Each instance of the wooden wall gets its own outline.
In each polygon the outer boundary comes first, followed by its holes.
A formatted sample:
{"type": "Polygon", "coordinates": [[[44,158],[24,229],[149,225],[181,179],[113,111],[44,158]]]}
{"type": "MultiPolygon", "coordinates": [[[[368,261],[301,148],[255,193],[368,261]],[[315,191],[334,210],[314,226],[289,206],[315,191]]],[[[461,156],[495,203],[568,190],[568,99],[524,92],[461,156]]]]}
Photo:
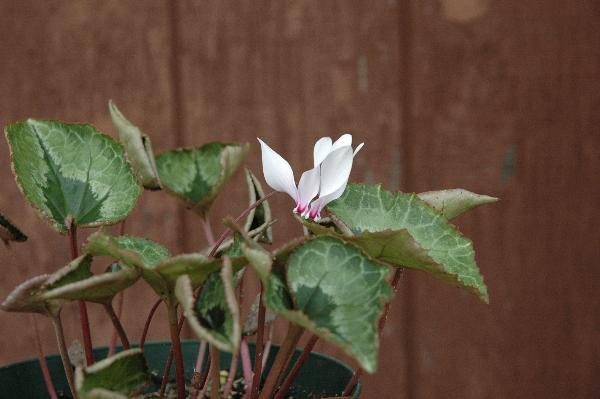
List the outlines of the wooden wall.
{"type": "MultiPolygon", "coordinates": [[[[130,119],[151,135],[157,151],[219,139],[252,142],[248,165],[259,172],[259,153],[254,137],[261,136],[300,169],[309,166],[312,143],[317,137],[351,131],[367,145],[357,160],[352,180],[382,182],[389,188],[411,191],[459,187],[500,197],[503,201],[463,216],[456,222],[463,232],[474,239],[477,259],[490,289],[491,305],[485,306],[470,296],[417,272],[405,273],[384,333],[379,374],[365,378],[365,398],[600,398],[600,293],[600,209],[600,4],[596,1],[521,0],[231,1],[112,1],[4,0],[0,2],[0,119],[3,124],[29,117],[91,122],[113,135],[106,103],[111,97],[130,119]]],[[[54,234],[23,201],[10,173],[8,147],[0,143],[0,209],[25,229],[30,242],[0,249],[2,271],[1,298],[26,277],[56,269],[68,260],[67,239],[54,234]]],[[[190,251],[204,245],[199,222],[164,194],[145,195],[127,226],[130,234],[143,234],[168,246],[173,252],[190,251]]],[[[30,317],[0,312],[0,364],[34,356],[30,317]]],[[[137,340],[153,296],[140,283],[127,293],[126,329],[137,340]]],[[[216,231],[222,216],[240,211],[245,202],[243,189],[231,187],[212,216],[216,231]]],[[[95,344],[104,344],[111,327],[103,312],[91,306],[95,344]]],[[[289,238],[289,201],[282,196],[273,201],[280,223],[275,232],[289,238]]],[[[70,338],[79,338],[76,311],[65,310],[70,338]]],[[[46,327],[42,333],[47,351],[54,351],[52,332],[46,327]]],[[[166,328],[155,322],[150,338],[167,337],[166,328]]],[[[318,350],[336,353],[320,343],[318,350]]]]}

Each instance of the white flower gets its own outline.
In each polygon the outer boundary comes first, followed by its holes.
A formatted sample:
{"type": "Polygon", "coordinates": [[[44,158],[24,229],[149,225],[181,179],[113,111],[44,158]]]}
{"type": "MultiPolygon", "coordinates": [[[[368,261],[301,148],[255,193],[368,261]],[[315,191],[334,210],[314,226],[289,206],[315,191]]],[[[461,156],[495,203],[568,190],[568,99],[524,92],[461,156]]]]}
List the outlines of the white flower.
{"type": "Polygon", "coordinates": [[[333,143],[330,137],[323,137],[316,142],[313,154],[315,167],[303,173],[296,188],[294,173],[289,163],[260,139],[262,153],[263,173],[267,184],[276,191],[285,192],[297,202],[294,211],[302,216],[318,220],[322,209],[330,202],[340,197],[343,193],[346,187],[352,166],[353,158],[360,150],[364,143],[360,144],[353,152],[352,147],[352,135],[346,133],[333,143]]]}

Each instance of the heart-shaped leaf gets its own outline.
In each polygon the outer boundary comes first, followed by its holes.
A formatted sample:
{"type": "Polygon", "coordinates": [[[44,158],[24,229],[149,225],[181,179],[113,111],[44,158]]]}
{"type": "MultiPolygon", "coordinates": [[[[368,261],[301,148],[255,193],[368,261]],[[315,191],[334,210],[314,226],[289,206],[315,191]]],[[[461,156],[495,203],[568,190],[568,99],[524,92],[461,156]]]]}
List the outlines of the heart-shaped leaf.
{"type": "MultiPolygon", "coordinates": [[[[193,289],[198,288],[208,277],[212,273],[221,269],[223,260],[218,258],[210,258],[200,253],[184,254],[169,258],[169,252],[161,246],[149,240],[137,237],[125,236],[113,237],[105,232],[97,232],[90,236],[84,248],[86,252],[99,256],[109,256],[125,265],[136,269],[140,271],[143,279],[166,301],[171,301],[175,299],[174,294],[176,279],[184,274],[189,276],[193,289]]],[[[235,273],[247,263],[244,258],[233,258],[232,263],[235,273]]]]}
{"type": "MultiPolygon", "coordinates": [[[[268,201],[264,201],[258,206],[252,209],[246,218],[246,222],[244,227],[251,237],[257,236],[259,241],[271,244],[273,239],[272,234],[272,228],[268,225],[272,220],[272,216],[270,206],[268,201]],[[259,236],[257,232],[264,229],[264,232],[261,232],[259,236]]],[[[252,172],[248,169],[245,169],[249,195],[249,204],[251,205],[265,196],[264,191],[260,182],[252,172]]]]}
{"type": "Polygon", "coordinates": [[[203,215],[207,212],[212,203],[227,181],[231,178],[243,161],[249,148],[248,144],[226,144],[218,142],[211,142],[199,148],[189,149],[182,149],[161,153],[156,159],[159,176],[164,187],[191,208],[203,215]]]}
{"type": "Polygon", "coordinates": [[[49,311],[47,303],[43,298],[42,295],[44,291],[42,287],[46,282],[50,276],[48,274],[44,274],[29,279],[17,286],[0,305],[1,309],[7,312],[27,312],[47,314],[49,311]]]}
{"type": "Polygon", "coordinates": [[[4,242],[6,246],[11,241],[19,242],[23,242],[27,240],[27,236],[23,233],[3,215],[0,212],[0,240],[4,242]]]}
{"type": "Polygon", "coordinates": [[[15,288],[0,306],[4,311],[13,312],[31,312],[56,315],[62,306],[66,301],[60,298],[48,298],[45,296],[48,291],[62,287],[90,277],[92,274],[90,270],[92,258],[90,255],[82,255],[54,273],[50,275],[45,274],[29,279],[15,288]]]}
{"type": "Polygon", "coordinates": [[[68,124],[63,122],[28,119],[28,120],[7,126],[5,130],[6,136],[11,149],[13,168],[17,181],[25,196],[51,224],[58,232],[67,233],[70,221],[84,227],[114,224],[125,218],[134,207],[141,190],[126,159],[121,145],[109,137],[97,131],[92,125],[80,124],[68,124]]]}
{"type": "Polygon", "coordinates": [[[135,283],[139,277],[140,272],[134,269],[127,268],[123,268],[115,271],[108,271],[102,274],[92,276],[88,278],[55,288],[44,293],[43,298],[48,299],[81,300],[104,304],[110,303],[115,295],[129,287],[135,283]]]}
{"type": "MultiPolygon", "coordinates": [[[[346,239],[359,246],[372,257],[395,266],[416,268],[430,273],[441,280],[460,287],[474,294],[487,303],[489,299],[486,286],[475,262],[472,242],[464,236],[440,214],[414,194],[394,193],[383,190],[380,185],[350,184],[340,199],[329,204],[328,208],[333,217],[342,222],[355,236],[346,239]]],[[[309,229],[316,224],[309,222],[305,222],[309,229]]],[[[330,234],[335,234],[329,229],[330,234]]]]}
{"type": "Polygon", "coordinates": [[[239,308],[235,297],[233,277],[231,262],[225,261],[220,272],[213,273],[202,286],[198,295],[195,300],[191,279],[186,275],[179,277],[176,284],[176,295],[184,310],[186,318],[192,329],[200,339],[204,339],[221,350],[231,352],[235,352],[239,349],[240,333],[239,308]]]}
{"type": "Polygon", "coordinates": [[[123,145],[134,172],[137,176],[144,187],[151,190],[159,190],[161,187],[153,151],[150,138],[141,132],[139,128],[126,119],[111,99],[109,102],[109,109],[113,123],[119,134],[119,140],[123,145]]]}
{"type": "Polygon", "coordinates": [[[436,210],[444,215],[447,219],[451,219],[469,210],[482,205],[497,202],[498,198],[485,195],[476,194],[467,190],[461,189],[446,189],[448,190],[430,191],[418,194],[419,198],[424,201],[436,210]]]}
{"type": "Polygon", "coordinates": [[[142,392],[150,380],[150,374],[142,350],[137,348],[121,352],[115,355],[100,361],[86,368],[77,368],[76,373],[76,386],[80,399],[99,398],[112,398],[112,396],[96,396],[99,394],[105,394],[122,395],[125,397],[131,397],[142,392]]]}
{"type": "MultiPolygon", "coordinates": [[[[265,297],[265,304],[280,315],[339,347],[347,354],[356,359],[365,370],[371,373],[375,372],[378,347],[377,323],[383,312],[383,305],[392,297],[392,291],[386,280],[389,271],[387,267],[373,261],[355,246],[334,237],[323,236],[301,243],[287,258],[287,288],[275,272],[267,276],[269,282],[265,297]],[[293,309],[285,300],[286,295],[290,295],[293,302],[293,309]]],[[[258,257],[249,256],[250,263],[256,266],[258,257]]]]}

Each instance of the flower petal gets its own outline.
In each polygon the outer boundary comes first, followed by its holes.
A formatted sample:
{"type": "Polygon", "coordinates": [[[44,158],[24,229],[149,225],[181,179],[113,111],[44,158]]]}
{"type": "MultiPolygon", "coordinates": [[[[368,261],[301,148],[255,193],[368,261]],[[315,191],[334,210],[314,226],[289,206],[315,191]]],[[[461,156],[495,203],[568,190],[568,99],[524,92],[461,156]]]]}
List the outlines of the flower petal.
{"type": "Polygon", "coordinates": [[[320,214],[324,207],[329,203],[341,197],[345,190],[347,185],[347,182],[334,192],[325,196],[321,196],[310,205],[310,210],[308,216],[310,218],[318,220],[320,218],[320,214]]]}
{"type": "Polygon", "coordinates": [[[314,165],[315,167],[323,162],[323,161],[330,152],[332,147],[332,141],[330,137],[323,137],[316,142],[314,148],[314,165]]]}
{"type": "Polygon", "coordinates": [[[351,146],[352,144],[352,135],[348,133],[341,135],[335,142],[334,142],[330,150],[330,152],[332,152],[342,147],[347,146],[351,146]]]}
{"type": "Polygon", "coordinates": [[[289,163],[259,138],[258,139],[261,145],[263,170],[264,177],[267,184],[276,191],[288,193],[296,202],[298,200],[297,193],[293,171],[289,163]]]}
{"type": "Polygon", "coordinates": [[[316,167],[303,173],[300,179],[298,187],[298,202],[297,206],[296,211],[301,214],[305,211],[310,203],[317,195],[319,191],[320,185],[320,165],[317,165],[316,167]]]}
{"type": "Polygon", "coordinates": [[[365,143],[362,143],[358,145],[354,151],[353,156],[354,158],[358,153],[362,148],[363,148],[364,144],[365,143]]]}
{"type": "Polygon", "coordinates": [[[321,185],[319,195],[320,197],[328,195],[338,190],[342,186],[346,184],[348,180],[352,166],[353,158],[353,152],[351,146],[345,146],[329,153],[321,165],[321,185]]]}

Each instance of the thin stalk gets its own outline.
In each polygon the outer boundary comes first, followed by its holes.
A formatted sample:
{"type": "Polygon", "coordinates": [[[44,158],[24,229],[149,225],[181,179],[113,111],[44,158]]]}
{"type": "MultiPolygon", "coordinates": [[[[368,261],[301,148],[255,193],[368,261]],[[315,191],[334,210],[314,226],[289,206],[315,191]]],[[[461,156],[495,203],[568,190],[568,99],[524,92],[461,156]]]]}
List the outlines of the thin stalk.
{"type": "Polygon", "coordinates": [[[271,323],[267,325],[267,329],[268,333],[267,334],[268,338],[266,343],[265,346],[262,364],[263,371],[265,369],[269,356],[272,345],[273,331],[273,323],[271,323]]]}
{"type": "Polygon", "coordinates": [[[211,399],[220,399],[220,361],[219,357],[220,357],[218,349],[212,344],[210,348],[211,366],[211,399]]]}
{"type": "Polygon", "coordinates": [[[141,349],[143,349],[149,328],[150,325],[154,315],[159,305],[161,304],[162,300],[158,299],[154,304],[149,313],[147,317],[140,341],[139,345],[141,349]]]}
{"type": "Polygon", "coordinates": [[[308,358],[319,338],[314,334],[304,348],[300,356],[296,362],[293,368],[289,374],[286,378],[280,389],[277,393],[274,399],[283,399],[288,392],[292,384],[295,380],[300,370],[305,362],[308,358]]]}
{"type": "MultiPolygon", "coordinates": [[[[108,352],[107,357],[114,355],[116,348],[116,343],[118,335],[119,335],[116,326],[112,332],[110,341],[109,342],[109,348],[108,352]]],[[[116,314],[118,321],[122,317],[122,313],[124,298],[124,291],[122,291],[117,294],[117,307],[116,314]]]]}
{"type": "Polygon", "coordinates": [[[44,380],[48,393],[51,399],[57,399],[57,395],[55,390],[47,364],[41,341],[39,330],[35,316],[31,314],[32,323],[34,328],[36,345],[38,353],[38,357],[44,380]]]}
{"type": "Polygon", "coordinates": [[[210,221],[208,215],[206,215],[202,220],[202,226],[205,237],[208,245],[210,246],[214,245],[215,239],[214,240],[214,235],[210,221]]]}
{"type": "Polygon", "coordinates": [[[257,332],[255,347],[255,352],[254,373],[251,392],[249,398],[253,399],[257,397],[258,392],[261,379],[262,369],[262,359],[264,350],[263,341],[264,337],[265,311],[265,307],[263,301],[264,288],[261,281],[261,286],[258,311],[257,332]]]}
{"type": "MultiPolygon", "coordinates": [[[[201,373],[205,355],[206,354],[207,342],[203,340],[200,345],[195,365],[194,370],[197,373],[201,373]]],[[[202,384],[198,384],[197,387],[193,387],[192,389],[191,398],[196,398],[202,386],[202,384]]]]}
{"type": "Polygon", "coordinates": [[[68,352],[65,340],[64,332],[59,313],[55,315],[50,315],[54,328],[57,340],[58,347],[67,379],[70,390],[72,395],[74,399],[78,399],[78,395],[75,389],[74,373],[68,357],[68,352]]]}
{"type": "Polygon", "coordinates": [[[303,329],[293,323],[289,323],[287,333],[275,358],[260,395],[258,399],[269,399],[272,395],[282,376],[285,371],[298,342],[303,333],[303,329]]]}
{"type": "MultiPolygon", "coordinates": [[[[271,192],[266,195],[252,204],[237,217],[234,222],[237,223],[249,214],[251,210],[255,208],[275,194],[275,192],[271,192]]],[[[208,257],[214,257],[219,247],[232,231],[231,229],[227,228],[219,237],[212,249],[208,257]]]]}
{"type": "Polygon", "coordinates": [[[223,397],[228,398],[231,391],[234,380],[237,373],[238,366],[240,354],[240,349],[233,353],[227,380],[223,390],[223,397]]]}
{"type": "MultiPolygon", "coordinates": [[[[82,333],[87,365],[90,365],[94,363],[92,342],[88,315],[86,303],[80,299],[78,302],[80,318],[82,333]]],[[[75,259],[79,256],[78,251],[77,228],[75,224],[72,222],[69,229],[69,236],[71,259],[75,259]]]]}
{"type": "Polygon", "coordinates": [[[205,368],[202,372],[200,380],[200,390],[198,394],[195,398],[193,396],[192,399],[201,399],[205,397],[206,389],[207,391],[208,386],[207,382],[208,376],[212,368],[211,358],[209,355],[208,360],[205,368]]]}
{"type": "MultiPolygon", "coordinates": [[[[353,391],[358,382],[359,378],[361,377],[363,372],[362,368],[358,368],[353,374],[350,380],[346,386],[344,390],[342,395],[346,396],[350,395],[353,391]]],[[[390,308],[391,302],[388,302],[385,306],[383,315],[380,319],[378,325],[378,334],[380,335],[385,325],[390,308]]],[[[402,273],[402,269],[397,268],[394,273],[391,283],[394,293],[397,291],[398,286],[402,273]]]]}
{"type": "MultiPolygon", "coordinates": [[[[114,328],[111,335],[111,338],[109,342],[109,348],[107,356],[110,357],[115,353],[116,348],[116,344],[118,333],[117,329],[114,328]]],[[[124,291],[122,291],[117,294],[117,306],[116,313],[119,320],[122,318],[122,313],[124,305],[124,291]]],[[[119,235],[123,236],[125,234],[126,220],[125,218],[120,225],[119,235]]]]}
{"type": "MultiPolygon", "coordinates": [[[[171,304],[167,304],[168,317],[172,344],[171,346],[173,351],[176,369],[176,377],[177,399],[185,399],[186,395],[184,371],[183,359],[181,350],[181,346],[179,337],[178,318],[176,305],[171,304]]],[[[170,366],[166,368],[170,370],[170,366]]]]}
{"type": "Polygon", "coordinates": [[[242,360],[242,365],[244,377],[245,389],[245,397],[251,390],[252,381],[253,377],[253,374],[250,356],[248,344],[246,339],[242,338],[240,346],[240,353],[242,360]]]}
{"type": "MultiPolygon", "coordinates": [[[[174,344],[172,344],[167,359],[165,367],[163,374],[163,377],[159,394],[160,397],[163,398],[168,380],[172,363],[174,356],[174,344]]],[[[183,314],[179,320],[177,328],[177,336],[179,337],[181,331],[183,326],[184,319],[183,314]]]]}
{"type": "MultiPolygon", "coordinates": [[[[130,349],[130,344],[126,333],[111,303],[110,302],[103,305],[105,310],[109,316],[114,327],[118,334],[124,350],[130,349]]],[[[115,346],[113,344],[109,351],[110,355],[111,349],[114,354],[115,346]]]]}

